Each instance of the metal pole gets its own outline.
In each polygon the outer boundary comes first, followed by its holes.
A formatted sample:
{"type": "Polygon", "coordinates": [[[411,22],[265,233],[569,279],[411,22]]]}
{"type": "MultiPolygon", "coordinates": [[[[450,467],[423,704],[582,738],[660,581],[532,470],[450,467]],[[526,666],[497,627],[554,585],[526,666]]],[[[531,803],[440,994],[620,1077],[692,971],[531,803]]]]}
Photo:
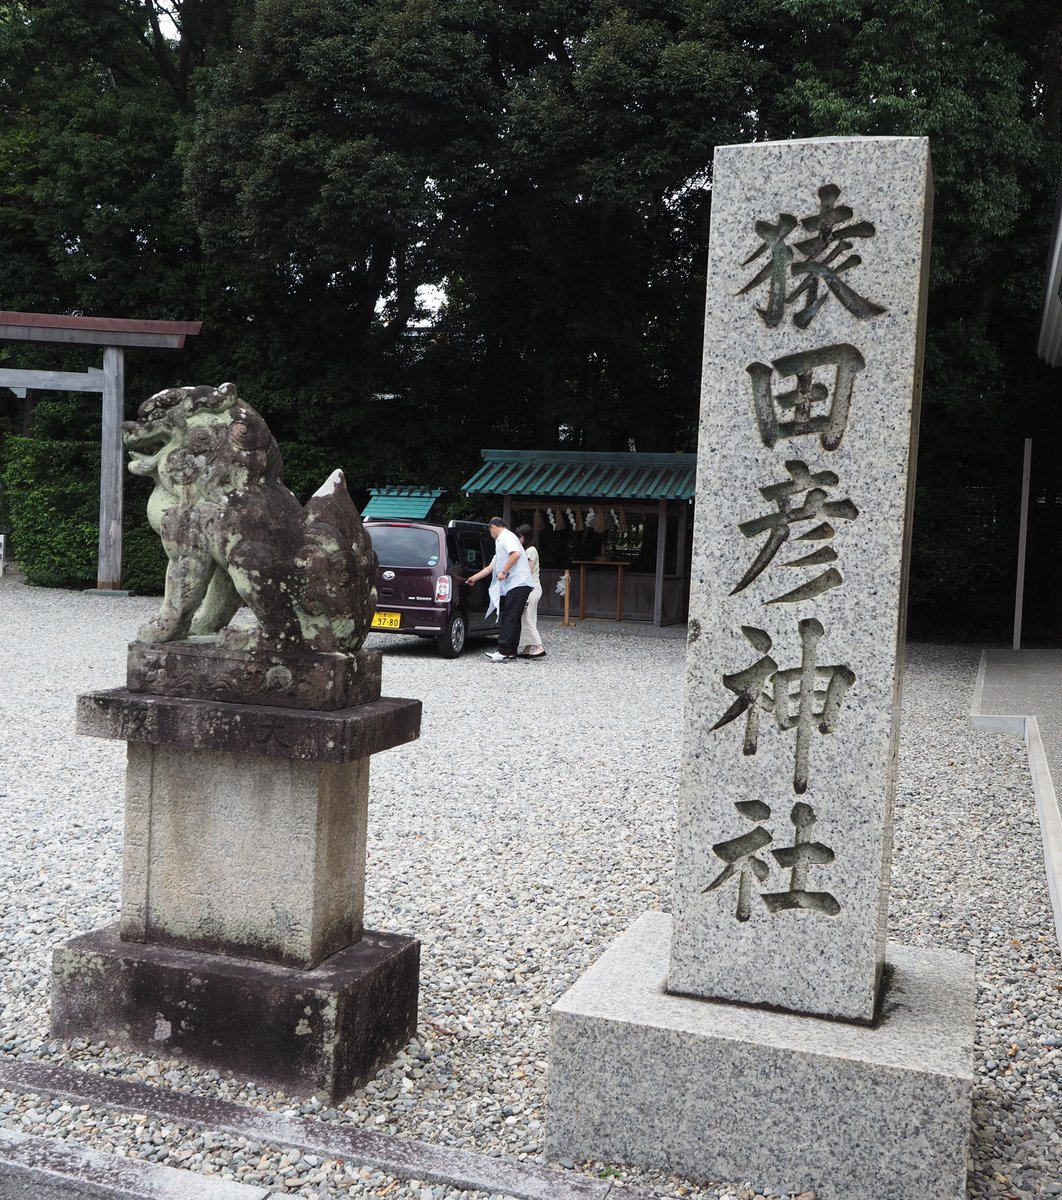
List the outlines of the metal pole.
{"type": "Polygon", "coordinates": [[[118,590],[121,585],[123,499],[123,461],[121,428],[124,412],[124,353],[121,347],[106,347],[104,351],[101,447],[100,505],[97,589],[102,590],[118,590]]]}
{"type": "Polygon", "coordinates": [[[1026,560],[1028,515],[1031,469],[1032,438],[1026,438],[1024,442],[1024,453],[1017,567],[1013,635],[1012,649],[1017,650],[1021,648],[1022,619],[1026,560]]]}

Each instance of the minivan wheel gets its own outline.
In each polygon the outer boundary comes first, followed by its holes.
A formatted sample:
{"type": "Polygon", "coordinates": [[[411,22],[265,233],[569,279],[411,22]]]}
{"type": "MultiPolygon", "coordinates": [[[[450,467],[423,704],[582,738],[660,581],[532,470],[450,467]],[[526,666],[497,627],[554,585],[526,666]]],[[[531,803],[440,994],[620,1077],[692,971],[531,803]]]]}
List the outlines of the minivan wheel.
{"type": "Polygon", "coordinates": [[[451,617],[444,632],[437,639],[438,651],[442,657],[451,659],[459,656],[464,648],[467,635],[467,626],[465,616],[460,612],[455,612],[451,617]]]}

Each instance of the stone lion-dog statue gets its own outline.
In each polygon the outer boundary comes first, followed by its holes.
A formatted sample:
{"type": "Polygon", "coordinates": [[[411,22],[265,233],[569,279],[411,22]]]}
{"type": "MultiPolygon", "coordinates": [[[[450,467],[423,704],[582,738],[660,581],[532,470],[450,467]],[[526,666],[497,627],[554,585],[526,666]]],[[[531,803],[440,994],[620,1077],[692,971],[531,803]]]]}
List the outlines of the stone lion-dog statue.
{"type": "Polygon", "coordinates": [[[263,418],[239,397],[234,384],[171,388],[149,397],[140,407],[137,420],[125,422],[122,428],[131,473],[155,479],[148,505],[148,520],[161,539],[168,558],[163,602],[157,615],[139,630],[138,640],[150,644],[215,633],[225,645],[242,650],[356,652],[367,637],[376,602],[375,580],[376,558],[341,471],[336,470],[303,508],[284,484],[281,453],[263,418]],[[254,612],[258,627],[226,628],[243,602],[254,612]]]}

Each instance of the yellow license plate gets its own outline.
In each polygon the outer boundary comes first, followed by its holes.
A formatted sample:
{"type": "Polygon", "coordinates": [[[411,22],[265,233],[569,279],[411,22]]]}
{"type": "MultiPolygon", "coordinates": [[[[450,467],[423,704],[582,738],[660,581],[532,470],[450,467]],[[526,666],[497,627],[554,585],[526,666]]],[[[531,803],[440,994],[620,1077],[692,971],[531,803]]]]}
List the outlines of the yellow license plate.
{"type": "Polygon", "coordinates": [[[382,629],[396,629],[400,627],[401,621],[401,614],[396,612],[382,611],[376,611],[373,616],[371,624],[371,628],[382,629]]]}

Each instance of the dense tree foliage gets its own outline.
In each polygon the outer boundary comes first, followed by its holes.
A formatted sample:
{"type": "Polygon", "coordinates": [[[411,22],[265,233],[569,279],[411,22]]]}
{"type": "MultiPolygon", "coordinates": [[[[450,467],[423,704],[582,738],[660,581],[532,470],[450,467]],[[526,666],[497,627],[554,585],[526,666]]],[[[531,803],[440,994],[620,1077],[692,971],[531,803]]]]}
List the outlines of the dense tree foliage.
{"type": "Polygon", "coordinates": [[[748,98],[768,67],[748,51],[750,32],[763,5],[680,0],[675,3],[558,3],[493,13],[483,33],[491,92],[491,141],[462,213],[448,288],[450,302],[438,347],[439,379],[460,378],[456,399],[471,421],[499,425],[498,439],[550,446],[561,436],[572,444],[604,449],[668,450],[693,447],[708,214],[708,176],[714,145],[753,137],[748,98]]]}
{"type": "MultiPolygon", "coordinates": [[[[1053,464],[1058,458],[1058,382],[1036,357],[1035,348],[1059,162],[1059,106],[1062,95],[1062,14],[1053,4],[962,0],[913,4],[898,0],[861,6],[844,0],[787,0],[792,50],[788,73],[762,112],[765,136],[873,134],[930,136],[936,189],[915,539],[915,611],[924,619],[938,612],[942,626],[992,620],[989,630],[1002,634],[1013,586],[1023,438],[1036,435],[1038,461],[1053,464]]],[[[1033,554],[1058,554],[1061,529],[1047,529],[1033,554]]],[[[1056,494],[1059,483],[1048,477],[1043,484],[1056,494]]]]}
{"type": "MultiPolygon", "coordinates": [[[[358,488],[396,480],[459,484],[487,444],[664,450],[694,448],[712,153],[720,143],[832,134],[917,134],[931,137],[937,188],[916,536],[916,596],[926,617],[974,597],[982,618],[1001,621],[1011,575],[1021,438],[1036,436],[1039,460],[1058,457],[1057,385],[1034,351],[1062,128],[1062,14],[1051,0],[600,0],[16,0],[0,4],[0,293],[3,308],[204,319],[204,333],[179,356],[130,355],[130,396],[176,381],[235,379],[287,442],[299,477],[336,458],[358,488]],[[430,322],[423,303],[432,288],[446,300],[430,322]]],[[[82,361],[76,353],[35,350],[32,363],[82,361]]],[[[26,365],[25,350],[9,347],[0,356],[26,365]]],[[[1042,521],[1045,559],[1056,533],[1042,521]]]]}

